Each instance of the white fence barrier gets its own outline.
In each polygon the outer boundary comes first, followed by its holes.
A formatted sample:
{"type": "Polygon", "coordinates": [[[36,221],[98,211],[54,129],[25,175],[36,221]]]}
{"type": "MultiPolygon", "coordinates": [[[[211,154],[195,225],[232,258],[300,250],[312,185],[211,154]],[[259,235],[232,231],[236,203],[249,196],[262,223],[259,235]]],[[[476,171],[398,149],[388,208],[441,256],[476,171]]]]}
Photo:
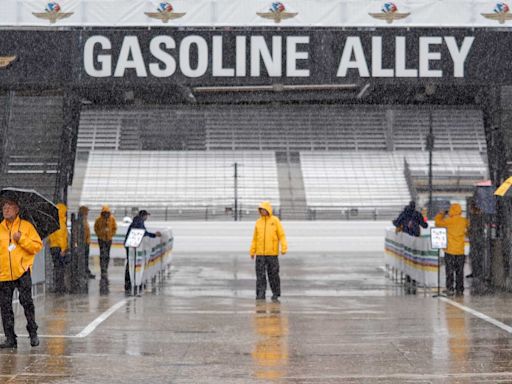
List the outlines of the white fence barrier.
{"type": "MultiPolygon", "coordinates": [[[[438,251],[430,249],[430,234],[424,233],[419,237],[411,236],[402,232],[396,233],[394,227],[386,229],[385,246],[385,261],[388,266],[408,276],[417,282],[420,286],[429,287],[437,287],[438,271],[439,267],[438,256],[438,251]]],[[[441,286],[444,286],[444,267],[441,270],[441,286]]]]}
{"type": "MultiPolygon", "coordinates": [[[[162,227],[152,227],[147,230],[154,232],[160,232],[163,236],[155,238],[145,237],[137,250],[136,265],[135,270],[136,274],[135,279],[136,285],[141,285],[147,283],[161,272],[164,271],[171,265],[172,259],[171,255],[174,241],[173,233],[171,229],[162,227]]],[[[110,258],[126,260],[126,250],[124,246],[124,240],[128,227],[127,225],[119,225],[117,233],[113,240],[110,258]]],[[[90,253],[90,257],[99,256],[99,250],[96,236],[92,234],[90,253]]],[[[130,259],[129,257],[131,281],[133,281],[133,250],[130,250],[130,259]]]]}

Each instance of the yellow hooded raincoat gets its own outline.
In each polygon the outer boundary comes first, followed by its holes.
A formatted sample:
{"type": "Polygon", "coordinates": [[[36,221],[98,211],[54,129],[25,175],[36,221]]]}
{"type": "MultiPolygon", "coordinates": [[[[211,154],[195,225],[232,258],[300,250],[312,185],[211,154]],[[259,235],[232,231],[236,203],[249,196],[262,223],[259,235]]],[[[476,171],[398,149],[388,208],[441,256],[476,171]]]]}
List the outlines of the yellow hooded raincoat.
{"type": "Polygon", "coordinates": [[[438,227],[443,227],[447,228],[448,246],[445,250],[446,253],[453,255],[459,255],[463,256],[465,252],[464,248],[465,244],[465,237],[468,226],[468,220],[462,217],[462,209],[460,205],[456,203],[451,205],[447,217],[444,212],[439,213],[435,218],[435,225],[438,227]]]}
{"type": "MultiPolygon", "coordinates": [[[[111,241],[115,235],[117,230],[117,226],[116,221],[112,213],[109,218],[105,219],[101,214],[95,221],[94,230],[99,240],[106,241],[111,241]]],[[[102,212],[111,212],[108,206],[102,206],[102,212]]]]}
{"type": "Polygon", "coordinates": [[[4,219],[0,224],[0,280],[1,282],[18,280],[24,273],[31,269],[33,264],[35,255],[44,247],[41,239],[37,232],[31,223],[18,217],[12,224],[8,222],[4,219]],[[18,231],[22,234],[18,243],[11,236],[18,231]]]}
{"type": "Polygon", "coordinates": [[[269,214],[269,216],[261,216],[256,222],[254,230],[253,238],[250,250],[250,255],[265,256],[279,256],[279,245],[281,248],[281,254],[286,254],[288,250],[287,242],[284,230],[280,221],[276,216],[273,216],[273,212],[271,204],[268,202],[262,202],[259,207],[266,210],[269,214]]]}
{"type": "Polygon", "coordinates": [[[66,205],[62,203],[59,203],[55,206],[58,208],[59,216],[59,223],[60,227],[57,231],[53,233],[48,237],[50,248],[60,248],[62,252],[66,251],[68,248],[68,241],[67,218],[67,209],[66,205]]]}

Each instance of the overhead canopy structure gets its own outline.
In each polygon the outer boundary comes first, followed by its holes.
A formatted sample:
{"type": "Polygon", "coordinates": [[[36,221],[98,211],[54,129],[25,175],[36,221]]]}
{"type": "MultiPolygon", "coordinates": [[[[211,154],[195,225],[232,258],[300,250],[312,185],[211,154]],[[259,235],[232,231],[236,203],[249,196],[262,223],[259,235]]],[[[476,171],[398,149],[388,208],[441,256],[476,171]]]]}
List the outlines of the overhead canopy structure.
{"type": "Polygon", "coordinates": [[[173,0],[169,1],[131,0],[64,0],[47,2],[43,0],[0,0],[0,26],[34,27],[67,26],[113,26],[117,27],[132,26],[230,26],[363,27],[506,27],[512,24],[512,16],[508,3],[485,0],[397,0],[392,2],[383,0],[295,0],[286,1],[258,0],[173,0]]]}

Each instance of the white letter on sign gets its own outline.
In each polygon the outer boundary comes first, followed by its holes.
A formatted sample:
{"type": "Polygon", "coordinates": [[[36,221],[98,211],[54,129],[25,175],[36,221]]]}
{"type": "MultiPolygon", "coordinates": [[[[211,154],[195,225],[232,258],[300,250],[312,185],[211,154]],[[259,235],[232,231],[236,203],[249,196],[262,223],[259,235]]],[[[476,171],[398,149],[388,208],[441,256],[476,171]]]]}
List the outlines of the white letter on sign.
{"type": "Polygon", "coordinates": [[[139,43],[137,36],[126,36],[123,41],[123,42],[119,56],[114,74],[115,77],[123,77],[126,69],[134,68],[138,77],[147,77],[147,73],[144,61],[139,43]]]}
{"type": "Polygon", "coordinates": [[[394,77],[394,69],[387,69],[383,68],[382,36],[372,36],[372,77],[394,77]]]}
{"type": "Polygon", "coordinates": [[[111,55],[103,55],[99,54],[97,57],[97,61],[101,64],[99,69],[97,70],[94,65],[94,49],[96,44],[100,44],[101,48],[111,50],[111,42],[107,37],[103,36],[91,36],[86,42],[84,46],[84,67],[85,71],[89,76],[96,77],[108,77],[112,75],[112,60],[111,55]]]}
{"type": "Polygon", "coordinates": [[[273,36],[272,41],[272,56],[270,53],[264,38],[263,36],[251,36],[251,77],[258,77],[261,75],[260,62],[260,58],[262,59],[266,68],[267,72],[270,77],[280,77],[282,74],[282,40],[281,36],[273,36]]]}
{"type": "Polygon", "coordinates": [[[235,72],[234,68],[227,68],[223,67],[223,36],[213,36],[213,50],[212,48],[213,56],[212,75],[215,77],[235,77],[235,72]]]}
{"type": "Polygon", "coordinates": [[[395,41],[396,43],[396,53],[395,57],[396,77],[418,77],[418,69],[408,69],[406,63],[407,62],[406,57],[407,48],[406,45],[406,38],[402,36],[397,36],[395,41]]]}
{"type": "Polygon", "coordinates": [[[419,77],[442,77],[443,74],[441,70],[430,70],[430,61],[436,60],[437,61],[441,60],[441,52],[430,52],[430,45],[438,45],[442,44],[442,37],[420,37],[419,42],[420,43],[419,50],[419,77]]]}
{"type": "Polygon", "coordinates": [[[169,53],[162,49],[162,45],[167,49],[176,49],[176,44],[173,38],[169,36],[156,36],[151,40],[150,45],[150,51],[152,55],[163,63],[163,68],[160,67],[161,63],[149,63],[149,70],[152,75],[156,77],[170,77],[175,73],[176,69],[176,61],[169,53]]]}
{"type": "Polygon", "coordinates": [[[368,77],[370,76],[368,67],[362,46],[361,41],[359,37],[347,37],[340,62],[337,73],[337,77],[346,77],[348,69],[353,68],[359,70],[359,77],[368,77]],[[354,54],[354,61],[352,61],[352,54],[354,54]]]}
{"type": "Polygon", "coordinates": [[[194,78],[202,76],[205,74],[208,68],[208,46],[206,41],[202,36],[192,35],[184,38],[181,43],[180,48],[180,55],[179,59],[181,72],[188,77],[194,78]],[[197,45],[197,66],[195,69],[191,68],[190,59],[191,44],[197,45]]]}
{"type": "Polygon", "coordinates": [[[454,77],[464,77],[464,65],[475,38],[473,37],[465,37],[459,50],[457,43],[455,37],[449,36],[444,38],[453,61],[454,65],[454,77]]]}
{"type": "Polygon", "coordinates": [[[287,36],[287,47],[286,45],[287,54],[286,64],[287,70],[286,77],[309,77],[310,73],[309,69],[297,69],[297,60],[307,60],[309,57],[309,53],[302,51],[297,52],[297,44],[309,44],[309,36],[287,36]]]}

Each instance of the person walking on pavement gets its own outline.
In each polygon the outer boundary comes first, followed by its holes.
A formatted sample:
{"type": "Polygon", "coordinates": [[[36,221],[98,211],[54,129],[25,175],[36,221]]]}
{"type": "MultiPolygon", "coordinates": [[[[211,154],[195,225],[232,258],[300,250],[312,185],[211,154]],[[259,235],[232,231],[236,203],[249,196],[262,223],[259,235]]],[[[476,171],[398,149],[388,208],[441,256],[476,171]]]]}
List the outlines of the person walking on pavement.
{"type": "Polygon", "coordinates": [[[55,293],[59,294],[63,294],[66,292],[65,281],[65,274],[66,256],[69,248],[68,243],[67,212],[67,206],[63,203],[58,203],[56,206],[59,213],[59,222],[60,228],[48,237],[50,249],[50,251],[52,258],[54,271],[53,272],[53,280],[55,293]]]}
{"type": "Polygon", "coordinates": [[[421,232],[420,227],[427,228],[428,224],[424,219],[422,214],[416,210],[416,205],[414,201],[411,201],[404,209],[399,215],[392,223],[396,227],[398,231],[402,231],[412,236],[419,237],[421,232]]]}
{"type": "MultiPolygon", "coordinates": [[[[129,233],[131,229],[141,229],[145,230],[144,236],[147,236],[151,238],[160,237],[162,233],[158,232],[153,233],[148,231],[145,226],[145,222],[151,214],[145,210],[141,210],[133,219],[127,230],[124,242],[126,242],[129,233]]],[[[127,256],[125,272],[125,293],[128,294],[130,293],[132,288],[131,283],[129,267],[129,248],[125,247],[127,256]]]]}
{"type": "Polygon", "coordinates": [[[84,241],[84,248],[85,270],[87,275],[89,279],[95,279],[95,275],[90,271],[89,262],[90,249],[91,237],[91,233],[89,224],[88,219],[89,208],[86,206],[80,206],[78,212],[83,221],[84,241]]]}
{"type": "Polygon", "coordinates": [[[108,206],[104,205],[99,217],[95,220],[94,230],[98,239],[98,241],[100,252],[100,266],[101,274],[100,287],[104,288],[108,287],[108,269],[110,258],[110,253],[113,237],[115,236],[117,229],[116,221],[108,206]]]}
{"type": "Polygon", "coordinates": [[[269,202],[265,201],[260,204],[258,209],[261,217],[256,222],[252,241],[250,249],[250,255],[252,259],[256,258],[255,264],[256,276],[256,300],[265,300],[267,284],[267,273],[272,293],[272,302],[278,302],[281,295],[279,269],[279,262],[278,258],[279,254],[284,255],[287,253],[288,249],[287,241],[283,227],[279,219],[273,215],[272,205],[269,202]]]}
{"type": "Polygon", "coordinates": [[[443,227],[447,229],[448,244],[445,250],[446,278],[446,290],[448,295],[459,295],[463,295],[464,289],[465,239],[468,226],[468,220],[462,216],[462,209],[460,204],[455,203],[450,206],[449,212],[441,212],[435,216],[435,225],[438,227],[443,227]],[[454,276],[455,278],[455,292],[454,289],[454,276]]]}
{"type": "Polygon", "coordinates": [[[15,321],[12,302],[15,288],[19,293],[19,301],[24,309],[31,346],[35,347],[39,345],[37,333],[38,326],[35,320],[35,309],[32,297],[32,287],[31,272],[35,256],[43,247],[42,240],[33,225],[29,222],[19,217],[20,208],[16,202],[11,200],[4,200],[2,206],[3,220],[0,224],[0,312],[6,341],[0,344],[0,348],[17,348],[17,337],[14,326],[15,321]]]}

